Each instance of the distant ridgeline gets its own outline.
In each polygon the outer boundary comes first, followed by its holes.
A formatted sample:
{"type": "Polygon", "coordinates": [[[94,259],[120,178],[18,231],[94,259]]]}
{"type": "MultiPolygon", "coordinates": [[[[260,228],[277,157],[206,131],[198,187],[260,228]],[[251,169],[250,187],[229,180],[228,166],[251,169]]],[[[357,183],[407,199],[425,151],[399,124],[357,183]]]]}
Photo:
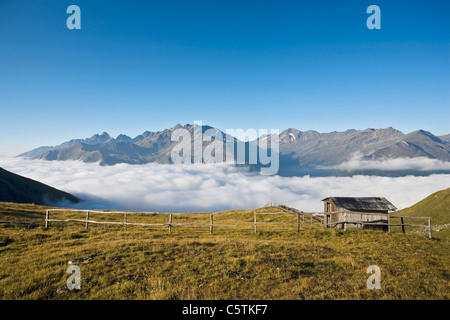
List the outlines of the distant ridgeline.
{"type": "MultiPolygon", "coordinates": [[[[379,129],[351,130],[340,132],[320,133],[316,131],[302,131],[295,129],[286,129],[277,136],[279,143],[279,175],[289,176],[302,175],[337,175],[372,174],[393,176],[409,174],[424,175],[431,173],[450,173],[450,135],[436,136],[429,132],[420,130],[405,134],[393,128],[379,129]],[[364,163],[376,161],[404,158],[410,159],[415,158],[433,159],[444,161],[444,166],[427,168],[426,169],[410,167],[391,169],[361,166],[363,167],[338,167],[356,157],[364,163]]],[[[46,146],[37,148],[19,155],[26,158],[49,160],[79,160],[85,162],[97,162],[101,165],[113,165],[118,163],[141,164],[153,162],[167,164],[171,163],[171,151],[180,142],[171,140],[174,131],[181,128],[189,131],[192,135],[192,146],[197,142],[194,133],[196,126],[188,124],[183,126],[179,124],[172,128],[157,132],[146,132],[134,138],[121,134],[117,138],[113,138],[106,133],[98,134],[86,139],[76,139],[68,141],[56,146],[46,146]]],[[[274,135],[264,135],[253,140],[249,139],[244,142],[232,136],[235,150],[242,147],[246,150],[253,148],[270,148],[274,135]]],[[[203,150],[211,143],[219,144],[223,149],[224,159],[226,154],[226,141],[229,135],[217,129],[205,125],[201,127],[204,136],[213,131],[221,134],[222,140],[214,139],[203,139],[200,143],[203,150]]],[[[248,155],[245,159],[245,164],[254,169],[258,169],[262,167],[259,162],[255,165],[249,165],[248,155]]]]}
{"type": "Polygon", "coordinates": [[[0,168],[0,202],[29,203],[44,205],[56,204],[65,201],[73,203],[77,203],[81,200],[70,194],[51,187],[31,179],[23,177],[0,168]]]}

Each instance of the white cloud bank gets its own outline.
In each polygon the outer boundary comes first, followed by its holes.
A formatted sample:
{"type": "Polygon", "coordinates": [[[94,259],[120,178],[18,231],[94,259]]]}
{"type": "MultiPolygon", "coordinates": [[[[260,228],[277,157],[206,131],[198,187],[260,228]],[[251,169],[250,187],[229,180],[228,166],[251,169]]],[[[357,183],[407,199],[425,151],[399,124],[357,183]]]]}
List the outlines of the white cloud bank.
{"type": "Polygon", "coordinates": [[[120,164],[113,166],[102,166],[74,161],[53,161],[27,160],[19,158],[2,158],[0,162],[0,167],[15,173],[41,182],[73,194],[85,200],[81,207],[93,208],[125,209],[129,210],[182,212],[189,211],[205,211],[212,212],[231,209],[248,209],[261,207],[269,200],[297,208],[304,211],[323,211],[323,206],[321,200],[328,196],[384,196],[400,209],[412,205],[434,192],[450,187],[450,174],[438,174],[426,176],[387,177],[373,176],[331,177],[289,177],[253,175],[242,169],[227,165],[164,165],[156,164],[136,165],[120,164]]]}
{"type": "Polygon", "coordinates": [[[378,160],[364,160],[361,154],[356,154],[348,161],[335,166],[325,167],[320,167],[324,169],[334,169],[347,171],[358,170],[371,170],[371,169],[387,171],[411,170],[420,171],[437,171],[441,170],[450,171],[450,162],[434,159],[424,157],[408,158],[382,159],[378,160]]]}

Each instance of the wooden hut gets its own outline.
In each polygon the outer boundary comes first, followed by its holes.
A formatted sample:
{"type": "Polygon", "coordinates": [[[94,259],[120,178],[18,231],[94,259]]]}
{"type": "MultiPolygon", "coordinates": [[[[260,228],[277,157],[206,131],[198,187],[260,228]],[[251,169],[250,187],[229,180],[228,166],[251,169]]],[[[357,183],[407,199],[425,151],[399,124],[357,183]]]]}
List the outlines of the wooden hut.
{"type": "Polygon", "coordinates": [[[389,212],[395,211],[396,207],[385,198],[379,197],[329,197],[322,200],[324,204],[325,222],[327,226],[345,230],[350,229],[379,228],[387,231],[387,226],[379,224],[387,224],[389,212]]]}

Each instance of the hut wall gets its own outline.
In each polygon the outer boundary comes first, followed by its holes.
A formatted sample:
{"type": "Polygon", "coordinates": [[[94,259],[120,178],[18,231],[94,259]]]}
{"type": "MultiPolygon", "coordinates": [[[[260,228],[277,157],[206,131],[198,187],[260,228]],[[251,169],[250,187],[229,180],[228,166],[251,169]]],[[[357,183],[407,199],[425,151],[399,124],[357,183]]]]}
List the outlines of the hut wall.
{"type": "Polygon", "coordinates": [[[340,209],[331,201],[325,201],[324,204],[324,212],[332,212],[337,211],[340,209]]]}
{"type": "MultiPolygon", "coordinates": [[[[346,211],[342,211],[340,212],[334,212],[330,214],[330,223],[342,222],[346,221],[347,222],[368,222],[387,223],[387,213],[378,213],[380,214],[372,213],[354,212],[346,211]]],[[[356,223],[348,223],[346,224],[337,224],[334,228],[341,229],[367,229],[371,228],[378,229],[385,229],[385,226],[374,225],[374,226],[358,224],[356,223]]]]}

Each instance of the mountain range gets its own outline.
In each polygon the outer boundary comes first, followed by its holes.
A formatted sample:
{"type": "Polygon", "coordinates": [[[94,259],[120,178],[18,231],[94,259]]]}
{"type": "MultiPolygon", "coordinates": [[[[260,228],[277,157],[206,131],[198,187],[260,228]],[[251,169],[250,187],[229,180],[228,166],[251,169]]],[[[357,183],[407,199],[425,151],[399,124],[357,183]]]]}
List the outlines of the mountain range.
{"type": "MultiPolygon", "coordinates": [[[[280,175],[296,175],[310,172],[318,167],[338,165],[351,159],[357,154],[364,160],[371,160],[424,157],[446,161],[450,161],[450,135],[436,136],[427,131],[420,130],[405,134],[398,130],[390,128],[357,130],[352,129],[341,132],[320,133],[312,130],[304,131],[291,128],[283,131],[279,135],[280,175]]],[[[141,164],[152,162],[171,164],[170,154],[173,147],[179,143],[171,140],[172,133],[177,129],[183,128],[189,131],[192,138],[196,126],[188,124],[184,125],[178,124],[172,128],[156,132],[147,131],[133,138],[122,134],[114,138],[107,133],[97,134],[85,139],[73,139],[56,146],[45,146],[37,148],[19,155],[25,158],[48,160],[80,160],[86,162],[97,162],[101,165],[113,165],[118,163],[141,164]]],[[[252,145],[258,148],[270,148],[273,135],[267,135],[246,143],[232,136],[236,151],[239,144],[243,144],[246,150],[252,145]]],[[[218,142],[222,144],[225,155],[225,141],[228,136],[218,129],[203,125],[202,130],[203,134],[214,132],[222,134],[223,140],[218,142]]],[[[203,149],[211,142],[202,142],[203,149]]]]}

